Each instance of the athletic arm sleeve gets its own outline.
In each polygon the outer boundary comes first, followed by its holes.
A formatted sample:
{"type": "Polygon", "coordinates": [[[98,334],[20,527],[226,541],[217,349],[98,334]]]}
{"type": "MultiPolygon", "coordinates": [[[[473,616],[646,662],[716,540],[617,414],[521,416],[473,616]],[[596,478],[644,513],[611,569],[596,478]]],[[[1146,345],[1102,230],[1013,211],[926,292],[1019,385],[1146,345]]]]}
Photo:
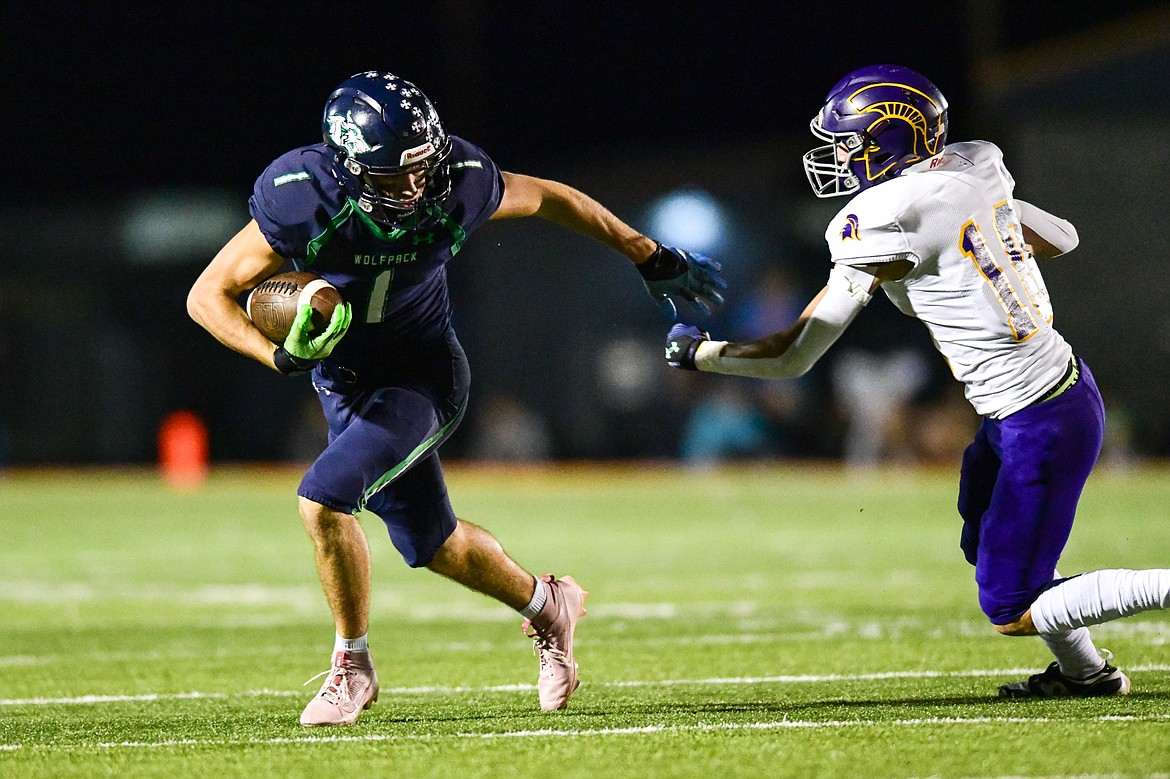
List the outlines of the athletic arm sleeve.
{"type": "Polygon", "coordinates": [[[1038,207],[1017,198],[1015,204],[1022,224],[1059,251],[1057,256],[1071,252],[1079,244],[1079,237],[1074,226],[1069,222],[1045,211],[1038,207]]]}
{"type": "Polygon", "coordinates": [[[869,291],[874,281],[874,277],[859,270],[837,265],[831,272],[823,294],[794,340],[784,351],[777,355],[768,357],[723,357],[722,353],[727,342],[709,341],[700,344],[695,356],[695,365],[701,371],[759,378],[791,378],[805,374],[832,345],[871,299],[869,291]]]}

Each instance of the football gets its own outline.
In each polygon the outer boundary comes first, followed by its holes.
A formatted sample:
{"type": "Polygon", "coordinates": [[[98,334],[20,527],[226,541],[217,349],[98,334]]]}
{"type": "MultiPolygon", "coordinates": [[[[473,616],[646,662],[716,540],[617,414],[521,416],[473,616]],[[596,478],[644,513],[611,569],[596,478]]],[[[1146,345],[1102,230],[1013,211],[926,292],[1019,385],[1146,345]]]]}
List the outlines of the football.
{"type": "Polygon", "coordinates": [[[320,277],[310,272],[297,271],[278,274],[264,281],[249,293],[246,305],[247,314],[260,332],[276,344],[284,343],[301,303],[308,303],[313,309],[310,333],[318,333],[326,327],[336,306],[342,304],[342,297],[336,288],[320,277]]]}

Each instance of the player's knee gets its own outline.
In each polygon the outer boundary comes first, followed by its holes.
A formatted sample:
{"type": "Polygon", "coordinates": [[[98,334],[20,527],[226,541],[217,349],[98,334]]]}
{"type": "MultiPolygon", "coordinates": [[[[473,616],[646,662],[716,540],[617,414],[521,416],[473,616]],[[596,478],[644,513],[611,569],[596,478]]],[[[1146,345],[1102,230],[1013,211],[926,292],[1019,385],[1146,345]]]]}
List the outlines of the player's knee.
{"type": "Polygon", "coordinates": [[[303,522],[307,525],[320,523],[324,519],[328,509],[321,504],[303,497],[298,497],[298,510],[303,522]]]}
{"type": "Polygon", "coordinates": [[[352,515],[345,514],[329,508],[319,503],[303,497],[299,497],[299,512],[305,527],[311,536],[316,537],[336,528],[345,521],[357,521],[352,515]]]}
{"type": "Polygon", "coordinates": [[[1019,636],[1026,635],[1017,621],[1009,624],[998,624],[994,625],[995,629],[1002,635],[1009,636],[1019,636]]]}
{"type": "Polygon", "coordinates": [[[398,532],[391,528],[391,540],[407,565],[412,568],[427,568],[440,573],[446,573],[447,561],[460,556],[463,546],[463,540],[453,517],[451,522],[440,522],[429,526],[426,530],[416,529],[412,532],[398,532]]]}
{"type": "Polygon", "coordinates": [[[427,543],[410,543],[396,547],[409,568],[427,568],[442,573],[441,566],[441,544],[427,543]]]}
{"type": "Polygon", "coordinates": [[[430,544],[432,548],[425,562],[421,562],[418,566],[425,566],[436,572],[444,574],[453,566],[461,565],[463,560],[467,556],[469,548],[468,530],[469,525],[461,520],[456,520],[453,527],[432,539],[430,544]]]}
{"type": "Polygon", "coordinates": [[[995,629],[1002,635],[1013,636],[1030,636],[1039,635],[1032,620],[1030,611],[1026,611],[1019,619],[1010,622],[999,624],[994,624],[995,629]]]}
{"type": "Polygon", "coordinates": [[[433,571],[450,576],[471,566],[482,565],[484,560],[490,560],[503,553],[502,547],[492,534],[482,527],[458,518],[454,525],[444,530],[436,553],[427,566],[433,571]]]}

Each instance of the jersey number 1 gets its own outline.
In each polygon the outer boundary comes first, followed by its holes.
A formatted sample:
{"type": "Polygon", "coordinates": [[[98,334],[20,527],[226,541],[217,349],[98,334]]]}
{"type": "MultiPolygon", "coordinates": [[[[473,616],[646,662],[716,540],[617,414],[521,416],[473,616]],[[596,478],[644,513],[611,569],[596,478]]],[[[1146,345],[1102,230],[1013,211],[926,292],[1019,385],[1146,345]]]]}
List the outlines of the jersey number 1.
{"type": "Polygon", "coordinates": [[[394,269],[390,268],[378,274],[373,281],[367,308],[366,323],[376,323],[384,321],[389,294],[394,275],[394,269]]]}
{"type": "Polygon", "coordinates": [[[996,205],[995,216],[996,231],[999,242],[1031,304],[1027,305],[1021,300],[1004,269],[999,264],[977,223],[973,220],[967,221],[962,228],[960,244],[963,253],[973,261],[991,287],[1008,316],[1008,322],[1017,341],[1026,340],[1040,328],[1035,313],[1051,322],[1052,315],[1048,293],[1036,271],[1035,260],[1023,249],[1022,230],[1007,201],[996,205]]]}

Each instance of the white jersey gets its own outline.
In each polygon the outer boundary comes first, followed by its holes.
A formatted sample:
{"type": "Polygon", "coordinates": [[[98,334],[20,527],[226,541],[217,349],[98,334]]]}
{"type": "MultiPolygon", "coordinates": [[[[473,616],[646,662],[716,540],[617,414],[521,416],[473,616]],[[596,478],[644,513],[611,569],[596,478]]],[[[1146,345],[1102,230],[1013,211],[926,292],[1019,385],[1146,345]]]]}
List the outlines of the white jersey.
{"type": "Polygon", "coordinates": [[[1069,364],[1073,350],[1052,326],[1053,314],[1049,295],[1034,258],[1025,250],[1020,221],[1013,200],[1014,180],[1003,164],[1001,151],[991,143],[980,141],[948,144],[940,155],[910,167],[897,177],[859,193],[831,221],[825,235],[835,264],[860,266],[907,259],[915,266],[903,279],[881,284],[888,298],[904,313],[923,321],[958,381],[964,382],[966,396],[979,414],[1000,419],[1031,404],[1062,378],[1069,364]]]}

